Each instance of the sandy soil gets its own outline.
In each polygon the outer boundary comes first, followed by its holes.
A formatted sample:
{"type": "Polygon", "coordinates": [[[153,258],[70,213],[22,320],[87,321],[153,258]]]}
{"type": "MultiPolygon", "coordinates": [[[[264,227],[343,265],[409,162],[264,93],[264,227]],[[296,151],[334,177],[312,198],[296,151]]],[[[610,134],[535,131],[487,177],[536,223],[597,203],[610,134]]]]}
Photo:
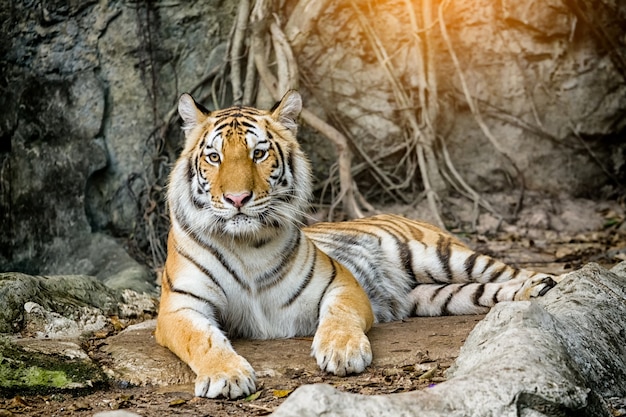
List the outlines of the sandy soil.
{"type": "Polygon", "coordinates": [[[145,417],[157,417],[181,415],[198,416],[253,416],[270,414],[297,387],[304,384],[321,383],[330,384],[343,391],[365,394],[390,394],[424,388],[445,381],[444,371],[452,364],[468,334],[483,316],[460,316],[454,317],[414,318],[405,321],[376,325],[369,333],[375,359],[372,365],[363,374],[346,377],[336,377],[320,372],[310,354],[311,339],[307,338],[283,340],[259,341],[234,340],[235,349],[250,361],[257,371],[260,389],[256,395],[237,401],[203,399],[193,397],[193,385],[174,385],[163,387],[134,387],[128,388],[112,387],[79,397],[63,394],[29,396],[0,400],[0,416],[92,416],[95,412],[116,409],[126,409],[145,417]]]}

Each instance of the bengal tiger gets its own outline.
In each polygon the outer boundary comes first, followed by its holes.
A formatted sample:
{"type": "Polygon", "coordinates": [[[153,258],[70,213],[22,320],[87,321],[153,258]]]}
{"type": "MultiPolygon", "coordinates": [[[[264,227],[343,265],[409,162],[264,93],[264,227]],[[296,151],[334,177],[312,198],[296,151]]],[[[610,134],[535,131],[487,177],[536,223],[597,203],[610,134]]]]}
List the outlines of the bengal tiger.
{"type": "Polygon", "coordinates": [[[180,97],[178,107],[185,135],[185,147],[172,170],[167,193],[171,224],[167,247],[168,253],[162,277],[161,299],[155,336],[158,343],[170,349],[196,373],[195,396],[214,398],[222,396],[233,399],[256,392],[256,374],[247,360],[235,352],[228,337],[264,339],[313,336],[312,354],[322,370],[340,376],[364,371],[373,359],[367,332],[374,322],[386,322],[411,316],[484,313],[498,301],[527,300],[544,294],[557,283],[551,275],[514,268],[472,251],[454,237],[432,225],[389,214],[339,223],[319,223],[309,227],[301,227],[312,191],[311,168],[296,139],[298,117],[302,106],[300,94],[291,90],[269,111],[239,106],[210,112],[186,93],[180,97]]]}

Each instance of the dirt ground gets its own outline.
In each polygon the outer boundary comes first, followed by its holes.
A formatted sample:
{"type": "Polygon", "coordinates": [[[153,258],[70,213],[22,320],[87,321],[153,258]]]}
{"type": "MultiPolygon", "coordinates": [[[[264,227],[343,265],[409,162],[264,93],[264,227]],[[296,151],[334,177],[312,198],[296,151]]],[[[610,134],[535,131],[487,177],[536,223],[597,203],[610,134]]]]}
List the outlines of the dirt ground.
{"type": "MultiPolygon", "coordinates": [[[[235,349],[250,361],[258,375],[258,392],[248,398],[235,401],[225,400],[212,400],[194,397],[192,385],[133,387],[110,386],[85,395],[75,396],[63,393],[0,398],[0,417],[20,416],[91,416],[100,411],[125,409],[146,417],[185,416],[257,416],[269,414],[278,407],[293,390],[304,384],[327,383],[343,391],[370,395],[396,393],[422,389],[445,381],[444,371],[452,364],[468,334],[483,316],[460,316],[456,317],[414,318],[401,322],[376,325],[369,334],[374,352],[374,362],[363,374],[337,378],[320,372],[309,355],[311,339],[296,339],[272,341],[234,341],[235,349]]],[[[531,269],[559,274],[576,269],[588,262],[596,262],[606,267],[610,267],[626,259],[626,231],[623,212],[617,214],[608,212],[602,216],[607,220],[600,230],[572,234],[509,229],[504,232],[486,237],[480,233],[467,238],[473,248],[509,263],[531,269]]]]}
{"type": "Polygon", "coordinates": [[[363,374],[344,377],[337,377],[320,372],[310,354],[311,338],[263,341],[251,341],[239,340],[233,342],[235,349],[250,361],[258,374],[258,392],[248,398],[235,401],[194,398],[192,384],[160,387],[137,387],[123,388],[114,386],[82,396],[74,397],[68,394],[26,396],[0,400],[0,417],[13,416],[90,416],[97,412],[118,409],[126,409],[145,417],[189,415],[187,416],[250,416],[267,415],[282,403],[294,389],[304,384],[327,383],[343,391],[364,394],[389,394],[421,389],[445,380],[444,371],[452,364],[468,334],[483,316],[460,316],[452,317],[414,318],[399,322],[376,325],[369,333],[375,360],[363,374]]]}

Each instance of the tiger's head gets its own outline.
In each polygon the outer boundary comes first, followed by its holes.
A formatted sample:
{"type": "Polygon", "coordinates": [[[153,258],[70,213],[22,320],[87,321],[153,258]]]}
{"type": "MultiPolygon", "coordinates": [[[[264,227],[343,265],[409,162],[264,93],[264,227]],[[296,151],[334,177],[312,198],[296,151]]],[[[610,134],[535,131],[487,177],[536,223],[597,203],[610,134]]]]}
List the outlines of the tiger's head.
{"type": "Polygon", "coordinates": [[[227,235],[237,238],[262,237],[287,225],[300,222],[307,207],[311,192],[311,172],[309,164],[296,139],[297,127],[296,119],[302,108],[301,98],[298,92],[291,90],[269,111],[239,106],[211,112],[198,103],[188,94],[182,94],[177,108],[182,119],[186,140],[184,149],[171,175],[168,196],[168,200],[173,215],[188,228],[207,233],[227,235]]]}

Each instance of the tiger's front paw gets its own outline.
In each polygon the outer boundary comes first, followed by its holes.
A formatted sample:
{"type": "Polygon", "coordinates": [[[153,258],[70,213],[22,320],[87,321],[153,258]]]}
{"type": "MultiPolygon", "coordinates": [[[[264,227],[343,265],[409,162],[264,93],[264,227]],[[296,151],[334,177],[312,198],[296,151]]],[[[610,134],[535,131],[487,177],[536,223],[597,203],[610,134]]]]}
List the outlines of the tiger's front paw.
{"type": "Polygon", "coordinates": [[[255,373],[252,367],[245,358],[234,353],[226,357],[222,357],[220,361],[212,361],[200,372],[198,372],[195,384],[195,395],[199,397],[217,398],[221,396],[228,399],[234,399],[250,395],[256,391],[256,378],[255,373]]]}
{"type": "Polygon", "coordinates": [[[344,376],[348,374],[363,372],[367,366],[371,364],[372,360],[372,354],[369,340],[365,334],[360,330],[351,331],[349,330],[325,331],[319,328],[315,335],[312,346],[312,354],[316,359],[318,366],[324,371],[340,376],[344,376]]]}

